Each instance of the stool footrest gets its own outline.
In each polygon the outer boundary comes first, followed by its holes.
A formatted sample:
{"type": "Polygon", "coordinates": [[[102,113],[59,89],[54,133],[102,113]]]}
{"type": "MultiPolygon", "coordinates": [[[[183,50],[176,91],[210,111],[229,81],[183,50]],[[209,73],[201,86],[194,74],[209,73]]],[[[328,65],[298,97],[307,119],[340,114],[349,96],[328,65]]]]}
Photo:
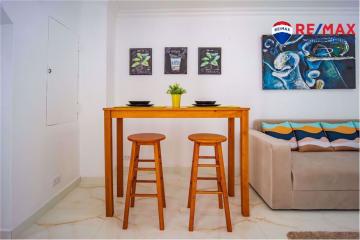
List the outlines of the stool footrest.
{"type": "Polygon", "coordinates": [[[223,194],[223,192],[221,191],[203,191],[199,190],[195,192],[198,194],[223,194]]]}
{"type": "Polygon", "coordinates": [[[154,171],[157,169],[153,168],[134,168],[138,171],[154,171]]]}
{"type": "Polygon", "coordinates": [[[218,169],[219,165],[217,164],[198,164],[198,167],[217,167],[218,169]]]}
{"type": "Polygon", "coordinates": [[[156,180],[136,180],[137,183],[156,183],[156,180]]]}
{"type": "Polygon", "coordinates": [[[213,156],[209,156],[205,155],[203,156],[199,156],[200,159],[214,159],[217,157],[213,156]]]}
{"type": "Polygon", "coordinates": [[[153,159],[136,159],[140,162],[155,162],[155,160],[153,159]]]}
{"type": "Polygon", "coordinates": [[[135,194],[131,194],[131,197],[154,197],[154,198],[158,197],[158,194],[149,194],[141,193],[137,193],[135,194]]]}
{"type": "Polygon", "coordinates": [[[215,180],[219,181],[217,177],[197,177],[198,180],[215,180]]]}

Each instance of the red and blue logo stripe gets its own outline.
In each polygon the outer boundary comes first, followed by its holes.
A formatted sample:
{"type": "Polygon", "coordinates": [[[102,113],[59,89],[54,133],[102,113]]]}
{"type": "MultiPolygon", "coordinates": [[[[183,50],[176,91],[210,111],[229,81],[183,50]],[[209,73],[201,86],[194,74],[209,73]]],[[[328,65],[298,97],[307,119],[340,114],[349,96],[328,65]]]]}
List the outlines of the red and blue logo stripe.
{"type": "Polygon", "coordinates": [[[278,43],[283,44],[284,44],[288,41],[291,36],[293,32],[293,29],[290,23],[283,21],[279,21],[274,24],[272,28],[272,34],[278,43]]]}

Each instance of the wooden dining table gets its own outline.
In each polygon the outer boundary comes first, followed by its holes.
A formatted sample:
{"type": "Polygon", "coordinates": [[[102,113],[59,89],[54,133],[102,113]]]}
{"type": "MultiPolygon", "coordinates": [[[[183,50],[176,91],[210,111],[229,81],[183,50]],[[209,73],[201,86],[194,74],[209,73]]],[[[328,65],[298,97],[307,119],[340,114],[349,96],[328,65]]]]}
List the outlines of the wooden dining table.
{"type": "Polygon", "coordinates": [[[136,107],[121,106],[117,107],[103,108],[104,112],[104,133],[105,155],[105,188],[106,216],[109,217],[113,216],[114,212],[113,181],[113,128],[112,119],[116,119],[116,147],[117,151],[116,162],[117,197],[123,197],[123,145],[124,119],[139,118],[228,118],[228,190],[229,196],[235,196],[235,119],[240,119],[240,142],[239,146],[240,152],[239,156],[240,176],[241,210],[243,216],[250,216],[249,201],[249,183],[248,185],[249,167],[248,161],[249,153],[249,108],[236,106],[199,107],[183,107],[177,108],[157,106],[149,107],[136,107]]]}

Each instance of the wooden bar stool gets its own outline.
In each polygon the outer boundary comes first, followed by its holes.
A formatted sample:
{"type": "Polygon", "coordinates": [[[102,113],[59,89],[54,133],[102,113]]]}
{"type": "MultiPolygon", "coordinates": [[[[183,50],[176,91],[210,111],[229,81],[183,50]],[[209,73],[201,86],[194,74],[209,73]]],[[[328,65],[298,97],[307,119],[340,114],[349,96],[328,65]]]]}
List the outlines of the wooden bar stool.
{"type": "Polygon", "coordinates": [[[160,230],[164,230],[164,223],[163,210],[166,206],[165,197],[165,193],[163,175],[161,154],[160,141],[164,140],[165,136],[161,134],[153,133],[141,133],[128,136],[128,140],[132,142],[132,147],[129,170],[126,195],[124,215],[123,224],[123,229],[127,229],[128,225],[129,207],[134,207],[135,203],[135,197],[153,197],[158,199],[158,206],[159,222],[160,230]],[[136,193],[136,183],[156,183],[157,193],[153,194],[143,193],[136,193]],[[143,145],[153,145],[154,149],[154,159],[139,159],[140,147],[143,145]],[[140,171],[155,171],[156,176],[156,180],[141,180],[137,178],[137,173],[140,171]],[[155,168],[139,167],[140,162],[155,162],[155,168]]]}
{"type": "Polygon", "coordinates": [[[204,133],[199,133],[197,134],[193,134],[188,137],[190,140],[194,142],[194,147],[192,165],[190,184],[189,188],[188,203],[188,208],[190,208],[189,231],[193,231],[194,225],[195,206],[196,194],[214,194],[218,195],[219,208],[222,209],[224,204],[227,229],[228,232],[232,232],[232,227],[229,207],[228,196],[225,177],[224,162],[223,160],[221,143],[227,140],[225,136],[220,135],[216,134],[204,133]],[[217,191],[201,191],[197,190],[197,180],[217,180],[217,191]],[[198,167],[216,167],[216,177],[198,177],[198,167]],[[215,152],[215,156],[199,156],[200,146],[214,146],[215,152]],[[215,164],[203,164],[199,163],[199,159],[215,159],[215,164]]]}

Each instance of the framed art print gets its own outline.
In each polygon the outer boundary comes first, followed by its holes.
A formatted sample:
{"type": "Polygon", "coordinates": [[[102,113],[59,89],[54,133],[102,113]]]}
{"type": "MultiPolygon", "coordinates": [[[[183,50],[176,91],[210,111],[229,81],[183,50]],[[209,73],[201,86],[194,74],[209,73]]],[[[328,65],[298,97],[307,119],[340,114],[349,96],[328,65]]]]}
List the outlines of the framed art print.
{"type": "Polygon", "coordinates": [[[218,48],[210,48],[200,47],[198,50],[198,74],[221,74],[221,48],[217,47],[218,48]]]}
{"type": "Polygon", "coordinates": [[[129,73],[131,75],[152,75],[152,49],[150,48],[130,48],[130,52],[129,73]]]}
{"type": "Polygon", "coordinates": [[[319,34],[313,35],[301,35],[297,34],[291,36],[289,40],[283,45],[278,44],[272,35],[262,35],[262,84],[264,90],[292,90],[301,89],[305,90],[318,89],[356,89],[356,77],[355,70],[356,66],[355,59],[355,35],[323,35],[319,34]]]}
{"type": "Polygon", "coordinates": [[[164,73],[167,74],[187,74],[187,48],[185,47],[166,47],[165,50],[165,60],[164,73]]]}

